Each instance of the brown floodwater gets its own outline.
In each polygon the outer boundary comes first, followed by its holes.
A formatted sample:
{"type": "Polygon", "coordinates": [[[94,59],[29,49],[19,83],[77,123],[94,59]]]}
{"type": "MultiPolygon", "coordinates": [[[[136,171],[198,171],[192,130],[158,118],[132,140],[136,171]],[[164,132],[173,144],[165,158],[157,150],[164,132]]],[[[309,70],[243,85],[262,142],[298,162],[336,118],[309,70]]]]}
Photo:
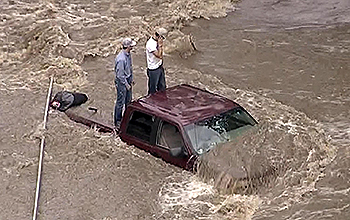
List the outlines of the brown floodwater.
{"type": "Polygon", "coordinates": [[[1,1],[0,6],[0,117],[0,172],[1,184],[0,219],[27,219],[32,218],[40,141],[42,134],[46,137],[45,157],[38,219],[208,219],[348,219],[350,215],[350,153],[349,148],[350,98],[350,4],[348,0],[290,1],[261,1],[245,0],[236,5],[236,10],[221,18],[201,19],[188,23],[190,17],[223,16],[226,10],[221,10],[225,0],[203,6],[197,1],[179,1],[172,3],[165,1],[135,1],[129,2],[103,0],[89,1],[74,0],[62,1],[35,1],[1,1]],[[71,121],[62,113],[50,109],[47,132],[41,130],[50,75],[55,77],[53,93],[63,89],[87,93],[90,100],[80,108],[91,106],[99,108],[95,116],[111,124],[116,93],[114,87],[113,62],[120,37],[127,35],[139,40],[133,54],[133,59],[136,84],[133,91],[134,99],[147,93],[144,46],[151,27],[162,24],[173,31],[167,39],[165,63],[167,86],[186,83],[221,94],[238,102],[260,122],[253,136],[248,134],[236,143],[237,150],[221,148],[215,154],[230,160],[233,166],[243,166],[252,170],[261,168],[248,155],[260,156],[279,169],[269,181],[257,186],[253,191],[238,193],[217,191],[218,183],[205,173],[195,175],[166,163],[135,147],[126,145],[115,136],[101,133],[71,121]],[[192,34],[198,51],[193,52],[180,43],[186,38],[175,30],[185,23],[190,25],[181,29],[186,34],[192,34]]]}
{"type": "MultiPolygon", "coordinates": [[[[318,176],[313,183],[309,183],[307,191],[303,191],[302,182],[308,182],[307,178],[300,178],[306,170],[299,165],[309,159],[305,155],[315,153],[315,149],[307,150],[308,145],[318,144],[313,141],[302,141],[298,147],[300,152],[286,151],[296,143],[295,138],[307,135],[307,139],[314,139],[310,126],[302,123],[301,127],[306,133],[302,132],[293,137],[294,141],[282,141],[270,144],[275,135],[263,135],[271,141],[260,140],[260,146],[268,144],[264,152],[276,150],[270,146],[284,146],[286,154],[280,154],[279,161],[284,164],[289,163],[288,169],[293,170],[293,174],[284,175],[283,180],[277,180],[275,184],[282,184],[285,188],[281,190],[275,186],[260,194],[265,199],[257,212],[253,215],[252,219],[348,219],[350,215],[349,198],[349,175],[350,159],[349,155],[350,91],[350,32],[349,15],[350,3],[345,1],[335,1],[331,3],[324,1],[309,1],[305,2],[289,1],[263,1],[259,3],[252,1],[244,1],[238,7],[237,11],[225,18],[195,21],[185,32],[191,33],[196,39],[196,45],[199,52],[187,60],[187,65],[198,70],[207,75],[214,75],[231,88],[243,89],[274,100],[280,103],[284,107],[271,109],[264,115],[259,115],[258,119],[268,118],[272,115],[279,114],[285,127],[294,123],[282,119],[286,113],[284,109],[288,106],[294,108],[296,114],[303,114],[319,126],[330,139],[328,145],[335,148],[336,154],[328,164],[318,161],[318,176]],[[287,197],[289,201],[282,199],[287,197]]],[[[266,100],[259,103],[262,108],[269,108],[266,100]]],[[[286,139],[290,132],[279,134],[281,139],[286,139]]],[[[259,145],[255,140],[251,140],[250,144],[259,145]]]]}

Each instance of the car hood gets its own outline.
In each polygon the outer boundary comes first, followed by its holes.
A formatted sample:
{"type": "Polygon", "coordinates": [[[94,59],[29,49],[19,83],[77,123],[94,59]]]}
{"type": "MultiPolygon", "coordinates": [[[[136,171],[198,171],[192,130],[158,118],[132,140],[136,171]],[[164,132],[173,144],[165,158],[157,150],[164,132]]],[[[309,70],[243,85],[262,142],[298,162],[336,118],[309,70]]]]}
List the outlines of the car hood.
{"type": "Polygon", "coordinates": [[[246,190],[247,184],[252,185],[253,181],[265,179],[263,177],[269,174],[275,170],[268,160],[267,156],[264,151],[260,150],[259,147],[254,144],[254,137],[260,137],[255,133],[259,132],[257,128],[248,131],[243,135],[234,140],[217,146],[206,154],[200,156],[197,170],[200,177],[207,181],[214,181],[215,187],[220,190],[235,192],[246,190]]]}

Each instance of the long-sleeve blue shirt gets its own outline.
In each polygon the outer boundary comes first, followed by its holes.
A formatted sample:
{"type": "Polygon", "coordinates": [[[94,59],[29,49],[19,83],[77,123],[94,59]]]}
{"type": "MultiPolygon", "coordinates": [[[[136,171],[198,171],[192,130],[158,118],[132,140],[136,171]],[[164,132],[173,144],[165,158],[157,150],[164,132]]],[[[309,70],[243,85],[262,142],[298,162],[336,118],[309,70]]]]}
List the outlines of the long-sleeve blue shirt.
{"type": "Polygon", "coordinates": [[[115,82],[117,85],[117,79],[121,84],[126,85],[130,85],[133,80],[133,72],[132,65],[131,54],[125,51],[126,50],[121,50],[123,51],[120,51],[115,60],[115,76],[116,74],[115,82]]]}

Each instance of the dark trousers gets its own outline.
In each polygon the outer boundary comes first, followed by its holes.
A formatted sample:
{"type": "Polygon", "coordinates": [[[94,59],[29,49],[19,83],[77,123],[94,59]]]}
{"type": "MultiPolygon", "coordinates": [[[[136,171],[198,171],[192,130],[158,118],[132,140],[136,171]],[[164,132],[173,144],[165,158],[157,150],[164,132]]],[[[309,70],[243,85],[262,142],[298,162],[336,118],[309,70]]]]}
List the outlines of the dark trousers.
{"type": "Polygon", "coordinates": [[[166,86],[164,69],[162,65],[156,69],[153,70],[147,69],[148,83],[148,94],[152,94],[158,91],[162,91],[165,90],[166,86]]]}
{"type": "Polygon", "coordinates": [[[86,102],[88,99],[87,95],[82,93],[73,93],[74,99],[73,104],[72,102],[72,106],[77,106],[82,104],[86,102]]]}
{"type": "Polygon", "coordinates": [[[122,114],[124,106],[126,110],[126,106],[131,102],[132,96],[132,89],[128,90],[127,89],[125,85],[119,82],[119,80],[116,81],[117,93],[117,99],[115,104],[114,115],[114,123],[116,127],[120,122],[122,118],[122,114]]]}

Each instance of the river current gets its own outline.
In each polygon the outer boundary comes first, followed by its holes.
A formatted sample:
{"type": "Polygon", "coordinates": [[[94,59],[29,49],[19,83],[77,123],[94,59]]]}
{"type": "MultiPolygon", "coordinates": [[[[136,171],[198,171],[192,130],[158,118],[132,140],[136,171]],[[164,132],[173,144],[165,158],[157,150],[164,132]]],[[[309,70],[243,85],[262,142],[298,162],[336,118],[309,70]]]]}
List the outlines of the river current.
{"type": "MultiPolygon", "coordinates": [[[[0,219],[31,219],[33,209],[40,136],[45,135],[46,141],[39,219],[271,219],[350,219],[350,116],[350,4],[349,0],[279,1],[266,0],[260,1],[244,0],[236,4],[224,1],[133,1],[129,2],[104,0],[88,1],[75,0],[61,1],[19,1],[5,0],[0,2],[0,70],[0,149],[1,183],[0,219]],[[116,96],[113,78],[113,62],[121,38],[128,35],[139,42],[132,54],[136,84],[133,91],[134,99],[147,93],[144,46],[153,26],[164,26],[170,31],[165,43],[165,65],[168,86],[187,83],[221,94],[238,102],[259,121],[258,132],[253,136],[245,137],[238,146],[258,152],[280,169],[270,181],[249,193],[229,194],[218,191],[214,182],[166,163],[132,146],[128,146],[113,135],[101,133],[70,121],[64,114],[50,109],[47,131],[43,131],[42,126],[49,76],[54,75],[54,93],[63,89],[88,93],[89,101],[84,105],[98,108],[97,114],[111,124],[114,104],[116,96]],[[197,50],[193,50],[187,39],[193,39],[197,50]]],[[[250,166],[259,166],[247,160],[241,162],[250,166]]]]}

